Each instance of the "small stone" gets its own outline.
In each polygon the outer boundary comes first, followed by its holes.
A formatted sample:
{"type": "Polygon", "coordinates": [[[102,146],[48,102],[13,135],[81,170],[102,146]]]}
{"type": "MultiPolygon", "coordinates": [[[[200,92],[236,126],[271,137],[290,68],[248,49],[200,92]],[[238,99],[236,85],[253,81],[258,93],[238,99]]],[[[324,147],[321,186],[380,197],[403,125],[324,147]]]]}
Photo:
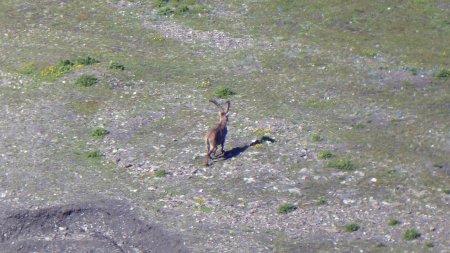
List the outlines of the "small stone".
{"type": "Polygon", "coordinates": [[[300,196],[301,192],[299,188],[292,188],[288,189],[289,194],[290,193],[297,194],[299,194],[300,196]]]}
{"type": "Polygon", "coordinates": [[[345,204],[351,204],[355,203],[355,200],[351,199],[344,199],[343,202],[345,204]]]}
{"type": "Polygon", "coordinates": [[[370,181],[374,183],[378,182],[377,181],[377,178],[372,178],[370,181]]]}

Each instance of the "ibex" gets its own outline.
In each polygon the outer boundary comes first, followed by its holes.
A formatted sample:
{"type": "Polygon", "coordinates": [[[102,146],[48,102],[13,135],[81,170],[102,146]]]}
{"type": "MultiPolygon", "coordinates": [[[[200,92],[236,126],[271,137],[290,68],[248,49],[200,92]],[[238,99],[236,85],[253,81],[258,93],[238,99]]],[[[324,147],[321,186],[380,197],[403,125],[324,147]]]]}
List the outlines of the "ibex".
{"type": "Polygon", "coordinates": [[[225,154],[224,147],[226,137],[228,130],[227,131],[228,114],[230,106],[230,101],[226,101],[227,107],[226,112],[223,108],[218,102],[214,100],[210,100],[210,102],[216,105],[220,110],[219,115],[220,121],[218,126],[210,130],[205,137],[205,141],[207,149],[206,160],[205,165],[208,166],[209,164],[209,159],[211,158],[211,154],[215,155],[217,150],[218,145],[221,145],[221,150],[222,154],[225,154]]]}

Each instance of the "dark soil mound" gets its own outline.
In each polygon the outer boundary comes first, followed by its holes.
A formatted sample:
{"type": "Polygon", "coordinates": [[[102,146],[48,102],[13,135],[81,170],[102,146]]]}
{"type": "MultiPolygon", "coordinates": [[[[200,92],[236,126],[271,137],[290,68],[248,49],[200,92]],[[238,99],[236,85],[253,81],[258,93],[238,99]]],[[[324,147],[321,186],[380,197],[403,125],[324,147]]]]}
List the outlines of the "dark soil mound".
{"type": "Polygon", "coordinates": [[[117,201],[103,201],[97,202],[80,203],[35,210],[7,211],[0,214],[0,247],[3,252],[188,252],[182,241],[175,236],[170,235],[159,227],[153,224],[148,224],[144,222],[131,212],[129,207],[126,203],[117,201]]]}

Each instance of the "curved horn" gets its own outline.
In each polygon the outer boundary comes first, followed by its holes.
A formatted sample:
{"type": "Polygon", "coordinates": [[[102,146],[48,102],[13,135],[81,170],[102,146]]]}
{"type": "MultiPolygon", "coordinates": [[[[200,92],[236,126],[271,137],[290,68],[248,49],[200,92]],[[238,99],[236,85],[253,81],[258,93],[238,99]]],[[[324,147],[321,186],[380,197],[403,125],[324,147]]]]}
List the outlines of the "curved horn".
{"type": "Polygon", "coordinates": [[[228,101],[230,100],[226,101],[227,107],[226,113],[230,112],[229,111],[230,105],[230,101],[228,101]]]}
{"type": "Polygon", "coordinates": [[[223,107],[216,101],[212,99],[208,101],[214,104],[218,107],[223,111],[224,111],[223,107]]]}

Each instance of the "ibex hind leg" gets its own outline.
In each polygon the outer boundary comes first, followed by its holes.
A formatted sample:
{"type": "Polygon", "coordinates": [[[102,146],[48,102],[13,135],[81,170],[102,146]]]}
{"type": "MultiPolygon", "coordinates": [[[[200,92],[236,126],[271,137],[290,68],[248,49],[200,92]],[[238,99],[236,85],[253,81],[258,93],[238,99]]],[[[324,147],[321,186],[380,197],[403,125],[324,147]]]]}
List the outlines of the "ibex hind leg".
{"type": "Polygon", "coordinates": [[[209,165],[209,161],[211,153],[209,140],[206,136],[205,140],[206,150],[207,148],[206,153],[205,162],[205,166],[208,166],[209,165]]]}

